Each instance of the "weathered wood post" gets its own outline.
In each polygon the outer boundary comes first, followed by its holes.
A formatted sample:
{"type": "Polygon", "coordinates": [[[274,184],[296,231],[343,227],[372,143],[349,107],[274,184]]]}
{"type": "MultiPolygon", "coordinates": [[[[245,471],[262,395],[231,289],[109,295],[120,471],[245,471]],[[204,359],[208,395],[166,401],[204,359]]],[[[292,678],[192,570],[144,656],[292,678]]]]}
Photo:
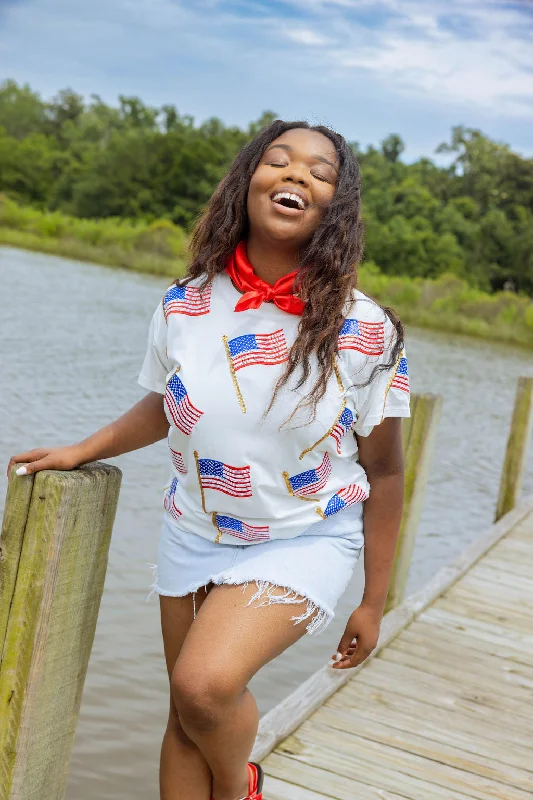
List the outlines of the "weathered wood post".
{"type": "Polygon", "coordinates": [[[519,376],[514,408],[500,483],[499,496],[495,516],[495,522],[517,505],[520,499],[523,485],[523,479],[530,436],[533,406],[533,377],[519,376]]]}
{"type": "Polygon", "coordinates": [[[18,477],[13,470],[10,477],[0,544],[0,800],[63,800],[68,769],[85,677],[94,636],[107,565],[108,551],[121,481],[121,470],[108,464],[95,462],[69,472],[41,471],[34,476],[18,477]]]}
{"type": "Polygon", "coordinates": [[[411,398],[411,418],[404,419],[402,428],[405,472],[405,482],[404,505],[395,558],[385,610],[389,611],[400,603],[404,598],[417,532],[428,480],[430,464],[433,453],[436,434],[442,406],[442,396],[430,394],[414,394],[411,398]]]}

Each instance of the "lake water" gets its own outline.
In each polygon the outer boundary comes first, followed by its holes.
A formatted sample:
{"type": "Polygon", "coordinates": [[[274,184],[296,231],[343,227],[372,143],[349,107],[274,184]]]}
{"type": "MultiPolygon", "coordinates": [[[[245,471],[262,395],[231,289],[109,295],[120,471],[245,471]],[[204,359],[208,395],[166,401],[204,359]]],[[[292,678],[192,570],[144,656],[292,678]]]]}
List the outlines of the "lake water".
{"type": "MultiPolygon", "coordinates": [[[[144,395],[136,380],[144,355],[149,320],[169,280],[135,274],[7,248],[0,248],[0,284],[2,288],[0,413],[1,505],[6,493],[5,467],[11,454],[38,446],[67,444],[85,437],[121,414],[144,395]]],[[[166,445],[162,443],[115,459],[124,476],[110,552],[106,583],[86,682],[67,788],[67,800],[114,800],[118,797],[139,800],[158,797],[157,778],[160,745],[168,710],[168,688],[161,641],[157,596],[145,603],[152,577],[147,564],[156,560],[160,516],[159,495],[167,477],[166,445]]],[[[505,345],[409,328],[407,342],[412,390],[443,394],[444,402],[432,469],[408,586],[414,591],[492,522],[518,375],[533,375],[532,353],[505,345]]],[[[328,630],[318,638],[307,637],[265,669],[252,682],[261,712],[265,712],[329,659],[362,590],[361,562],[328,630]]],[[[533,493],[533,459],[530,450],[524,492],[533,493]]]]}

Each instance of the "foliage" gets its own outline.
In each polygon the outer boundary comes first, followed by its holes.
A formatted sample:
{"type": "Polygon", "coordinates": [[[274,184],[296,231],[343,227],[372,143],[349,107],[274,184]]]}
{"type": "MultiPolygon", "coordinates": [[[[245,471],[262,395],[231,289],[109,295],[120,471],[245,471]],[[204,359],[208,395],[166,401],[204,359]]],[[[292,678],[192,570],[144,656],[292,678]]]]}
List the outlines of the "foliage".
{"type": "MultiPolygon", "coordinates": [[[[0,195],[0,243],[133,270],[166,276],[170,279],[184,275],[187,256],[187,237],[185,231],[168,220],[157,220],[151,223],[115,218],[89,220],[68,216],[58,211],[50,212],[19,206],[11,200],[0,195]]],[[[392,306],[406,323],[448,331],[453,331],[533,347],[533,301],[512,292],[485,293],[472,287],[466,280],[451,273],[444,273],[435,280],[421,277],[387,275],[373,262],[367,261],[360,269],[359,284],[361,289],[382,304],[392,306]]]]}
{"type": "MultiPolygon", "coordinates": [[[[166,259],[171,251],[184,258],[185,237],[182,232],[169,235],[158,220],[189,230],[236,153],[274,115],[270,111],[244,129],[227,126],[215,117],[199,124],[170,105],[154,109],[135,97],[120,97],[117,106],[109,106],[96,95],[88,102],[69,88],[47,102],[28,87],[9,80],[0,85],[0,191],[19,204],[81,220],[74,237],[93,246],[101,245],[89,237],[105,236],[106,225],[94,221],[112,218],[111,227],[118,236],[142,226],[146,252],[151,251],[166,259]],[[156,228],[147,234],[148,224],[156,222],[156,228]]],[[[408,165],[400,160],[405,145],[397,133],[386,137],[379,148],[352,146],[361,163],[366,234],[366,259],[378,264],[383,275],[433,278],[452,273],[472,288],[492,292],[511,286],[520,293],[533,294],[533,159],[523,158],[504,144],[494,142],[476,130],[456,126],[449,141],[436,149],[451,162],[443,168],[426,157],[408,165]]],[[[64,218],[44,214],[42,224],[62,226],[64,218]]]]}
{"type": "Polygon", "coordinates": [[[472,287],[467,281],[451,273],[444,273],[436,279],[400,277],[390,277],[382,273],[372,264],[366,264],[360,269],[360,289],[382,304],[392,306],[405,323],[446,331],[454,332],[533,347],[533,303],[531,299],[508,291],[504,291],[488,294],[472,287]]]}
{"type": "Polygon", "coordinates": [[[83,260],[147,272],[177,277],[184,274],[188,248],[187,236],[184,230],[168,220],[149,222],[116,218],[98,219],[80,219],[57,211],[49,212],[27,207],[21,207],[7,197],[0,195],[0,242],[39,251],[53,253],[83,260]]]}

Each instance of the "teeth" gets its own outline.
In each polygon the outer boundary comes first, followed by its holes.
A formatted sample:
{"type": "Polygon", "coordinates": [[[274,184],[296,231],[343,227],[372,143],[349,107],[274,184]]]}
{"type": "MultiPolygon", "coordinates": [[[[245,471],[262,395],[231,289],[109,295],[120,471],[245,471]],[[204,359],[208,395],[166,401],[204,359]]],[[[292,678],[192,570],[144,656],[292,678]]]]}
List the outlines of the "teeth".
{"type": "Polygon", "coordinates": [[[286,199],[291,200],[297,203],[299,208],[304,211],[305,205],[301,197],[295,194],[287,192],[278,192],[273,198],[273,202],[278,202],[282,199],[286,199]]]}

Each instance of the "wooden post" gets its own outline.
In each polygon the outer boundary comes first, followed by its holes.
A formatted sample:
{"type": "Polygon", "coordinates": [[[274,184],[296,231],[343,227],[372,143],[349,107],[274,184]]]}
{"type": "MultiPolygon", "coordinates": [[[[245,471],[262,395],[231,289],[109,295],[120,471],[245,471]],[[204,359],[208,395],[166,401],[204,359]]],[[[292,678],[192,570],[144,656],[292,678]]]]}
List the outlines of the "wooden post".
{"type": "Polygon", "coordinates": [[[533,405],[533,377],[523,377],[518,378],[518,383],[514,408],[500,484],[499,495],[495,517],[495,522],[514,508],[519,502],[522,490],[524,472],[530,436],[533,405]]]}
{"type": "Polygon", "coordinates": [[[10,476],[0,548],[0,800],[60,800],[64,797],[68,768],[89,657],[91,651],[106,571],[109,545],[121,481],[120,469],[96,461],[70,472],[42,471],[33,476],[18,477],[13,469],[10,476]]]}
{"type": "Polygon", "coordinates": [[[442,399],[440,395],[425,394],[411,396],[411,417],[403,420],[403,442],[405,469],[405,482],[404,507],[389,590],[385,608],[386,612],[398,605],[404,598],[415,541],[428,479],[429,471],[442,404],[442,399]]]}

